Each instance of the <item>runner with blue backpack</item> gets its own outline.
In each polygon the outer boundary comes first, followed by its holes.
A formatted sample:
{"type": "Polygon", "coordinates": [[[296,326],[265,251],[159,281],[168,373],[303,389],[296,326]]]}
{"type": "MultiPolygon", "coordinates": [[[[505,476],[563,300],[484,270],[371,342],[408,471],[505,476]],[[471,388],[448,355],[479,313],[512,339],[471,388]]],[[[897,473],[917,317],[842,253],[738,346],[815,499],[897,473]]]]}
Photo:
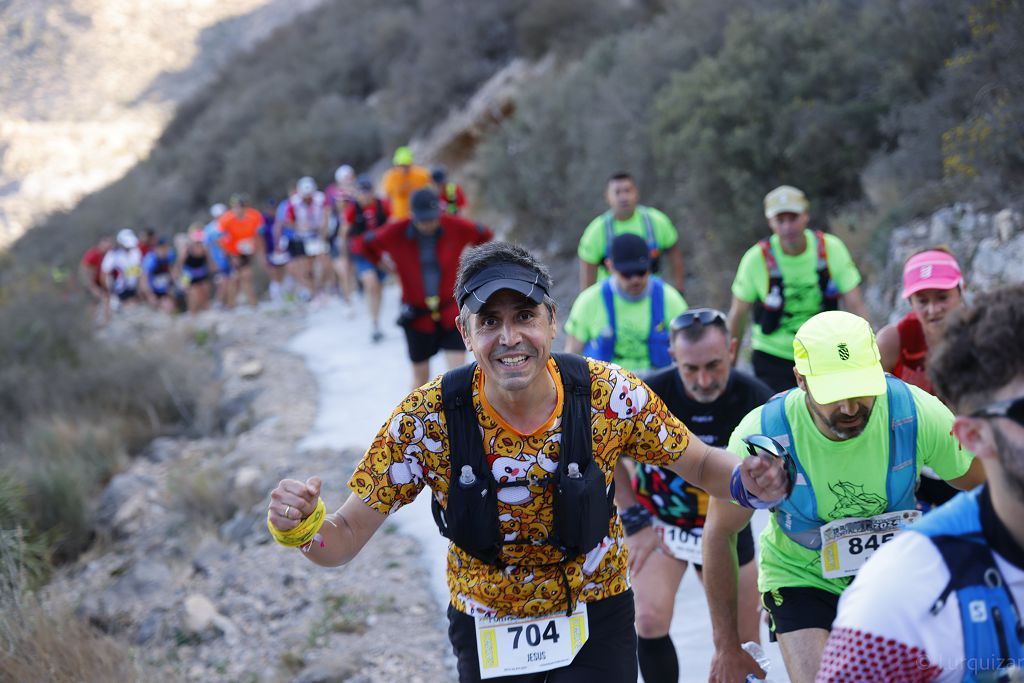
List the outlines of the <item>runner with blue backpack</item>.
{"type": "MultiPolygon", "coordinates": [[[[729,450],[742,456],[760,451],[789,452],[794,489],[786,501],[776,507],[760,539],[759,591],[770,620],[770,639],[778,641],[790,679],[796,683],[814,680],[840,597],[865,561],[881,546],[899,536],[921,513],[915,509],[915,493],[922,466],[928,466],[957,489],[969,490],[984,481],[984,469],[952,436],[953,415],[936,397],[883,372],[873,332],[865,319],[847,312],[829,311],[814,315],[797,330],[793,343],[797,387],[779,394],[742,420],[730,439],[729,450]]],[[[703,537],[705,577],[716,651],[712,661],[711,681],[734,683],[749,674],[764,675],[752,657],[742,650],[736,627],[737,588],[734,537],[750,520],[752,512],[711,500],[703,537]]]]}
{"type": "Polygon", "coordinates": [[[584,290],[576,299],[565,324],[567,336],[566,351],[613,363],[635,372],[665,368],[673,363],[669,353],[669,321],[687,309],[686,301],[678,291],[652,274],[652,263],[645,240],[634,234],[622,234],[613,239],[607,264],[612,276],[584,290]]]}
{"type": "Polygon", "coordinates": [[[610,257],[611,245],[615,237],[624,234],[634,234],[642,237],[647,245],[652,262],[652,272],[661,273],[662,256],[666,256],[670,264],[672,283],[679,292],[683,292],[685,275],[683,255],[678,244],[679,234],[671,220],[659,209],[639,204],[640,194],[633,176],[625,172],[619,172],[612,175],[606,183],[605,196],[609,209],[592,220],[585,229],[579,241],[578,254],[580,265],[580,287],[582,291],[610,275],[603,263],[610,257]]]}
{"type": "Polygon", "coordinates": [[[927,516],[898,539],[880,550],[843,595],[818,675],[818,681],[884,680],[893,683],[1024,680],[1024,628],[1019,607],[1024,603],[1024,360],[1020,341],[1024,336],[1024,285],[1019,284],[976,296],[972,306],[958,308],[947,317],[943,338],[928,357],[928,371],[936,391],[954,410],[953,434],[984,464],[989,483],[972,492],[962,493],[927,516]]]}

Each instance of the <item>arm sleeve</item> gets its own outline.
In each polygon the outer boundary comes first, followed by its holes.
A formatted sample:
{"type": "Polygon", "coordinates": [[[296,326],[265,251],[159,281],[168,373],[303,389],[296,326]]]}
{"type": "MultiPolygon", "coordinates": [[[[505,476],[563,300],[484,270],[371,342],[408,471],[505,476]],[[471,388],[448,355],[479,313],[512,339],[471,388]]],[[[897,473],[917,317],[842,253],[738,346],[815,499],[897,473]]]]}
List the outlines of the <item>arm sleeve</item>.
{"type": "Polygon", "coordinates": [[[667,283],[664,283],[665,299],[664,308],[665,324],[668,325],[674,318],[688,309],[688,305],[683,296],[674,287],[667,283]]]}
{"type": "Polygon", "coordinates": [[[624,386],[620,383],[614,388],[610,406],[614,412],[618,411],[616,404],[626,403],[637,406],[636,416],[632,421],[634,426],[629,446],[623,451],[639,462],[659,466],[666,466],[676,461],[688,447],[692,435],[684,423],[671,413],[661,398],[634,375],[622,370],[617,370],[628,380],[624,386]]]}
{"type": "Polygon", "coordinates": [[[597,331],[605,319],[605,315],[599,315],[592,305],[593,299],[593,287],[600,287],[600,283],[581,292],[574,303],[564,324],[565,332],[586,343],[592,340],[597,335],[597,331]]]}
{"type": "Polygon", "coordinates": [[[731,287],[732,294],[738,299],[748,303],[752,303],[762,298],[762,288],[757,285],[761,282],[766,288],[768,275],[759,246],[755,245],[744,254],[738,266],[734,280],[731,287]]]}
{"type": "Polygon", "coordinates": [[[913,385],[908,385],[912,393],[918,413],[918,432],[917,447],[922,461],[944,480],[956,479],[966,473],[974,456],[963,448],[952,432],[952,428],[954,417],[947,407],[936,397],[913,385]]]}
{"type": "Polygon", "coordinates": [[[840,293],[845,293],[851,291],[861,283],[861,277],[845,244],[837,237],[827,233],[825,237],[829,270],[832,277],[840,293]]]}
{"type": "Polygon", "coordinates": [[[348,483],[349,488],[373,509],[383,514],[391,514],[414,499],[424,487],[430,474],[435,481],[436,476],[447,464],[447,455],[441,451],[444,439],[438,429],[443,430],[443,414],[431,413],[427,406],[440,406],[440,378],[411,393],[392,413],[388,420],[381,428],[355,470],[348,483]]]}
{"type": "Polygon", "coordinates": [[[679,239],[678,231],[668,216],[658,209],[648,207],[647,210],[650,214],[656,241],[660,250],[666,250],[676,245],[679,239]]]}
{"type": "Polygon", "coordinates": [[[586,228],[581,236],[578,248],[578,255],[581,260],[594,265],[600,265],[605,257],[606,243],[603,214],[594,219],[586,228]]]}

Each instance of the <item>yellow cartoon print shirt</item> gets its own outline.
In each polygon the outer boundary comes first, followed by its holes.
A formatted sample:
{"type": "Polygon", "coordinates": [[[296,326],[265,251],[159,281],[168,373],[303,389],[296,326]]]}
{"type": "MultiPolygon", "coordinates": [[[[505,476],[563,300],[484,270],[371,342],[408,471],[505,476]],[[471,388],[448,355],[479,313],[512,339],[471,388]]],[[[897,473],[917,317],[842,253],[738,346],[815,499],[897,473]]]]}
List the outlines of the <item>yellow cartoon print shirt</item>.
{"type": "MultiPolygon", "coordinates": [[[[608,536],[588,554],[567,560],[553,546],[525,544],[503,546],[501,559],[507,566],[500,568],[484,563],[451,544],[447,564],[447,579],[454,607],[467,614],[495,616],[547,614],[562,611],[578,600],[592,602],[627,591],[627,558],[621,525],[617,516],[609,522],[608,536]]],[[[426,484],[440,504],[445,507],[450,476],[449,447],[439,377],[408,395],[381,429],[349,481],[349,488],[375,510],[389,515],[413,500],[426,484]]],[[[665,466],[674,461],[688,444],[690,433],[667,409],[662,401],[632,374],[616,366],[590,359],[593,456],[609,487],[620,452],[646,463],[665,466]]],[[[547,363],[559,395],[550,420],[533,434],[522,434],[505,423],[486,401],[483,376],[478,367],[473,378],[473,399],[492,474],[497,481],[527,480],[530,475],[541,477],[554,472],[559,458],[563,399],[561,378],[554,360],[547,363]]],[[[523,539],[544,541],[553,527],[553,496],[551,486],[514,486],[499,488],[498,509],[500,526],[506,542],[523,539]]]]}

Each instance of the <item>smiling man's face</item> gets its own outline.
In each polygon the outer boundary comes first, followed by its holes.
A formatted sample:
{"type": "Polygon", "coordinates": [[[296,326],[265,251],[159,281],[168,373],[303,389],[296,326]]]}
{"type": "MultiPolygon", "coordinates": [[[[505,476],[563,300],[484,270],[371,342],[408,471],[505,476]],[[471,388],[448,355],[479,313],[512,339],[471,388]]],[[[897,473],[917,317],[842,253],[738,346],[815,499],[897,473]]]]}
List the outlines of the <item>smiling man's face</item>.
{"type": "Polygon", "coordinates": [[[493,294],[476,314],[470,314],[467,325],[458,324],[467,349],[471,351],[489,383],[495,383],[500,390],[508,392],[524,391],[538,381],[547,383],[547,365],[557,330],[555,320],[544,304],[537,304],[514,290],[504,289],[493,294]]]}

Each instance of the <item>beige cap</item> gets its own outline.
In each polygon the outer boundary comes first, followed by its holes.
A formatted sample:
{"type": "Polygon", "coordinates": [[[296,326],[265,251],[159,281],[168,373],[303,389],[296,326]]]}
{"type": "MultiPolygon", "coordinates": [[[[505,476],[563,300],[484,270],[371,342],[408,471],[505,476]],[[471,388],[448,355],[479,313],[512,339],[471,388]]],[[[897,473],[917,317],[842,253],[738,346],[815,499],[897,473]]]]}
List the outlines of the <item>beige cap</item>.
{"type": "Polygon", "coordinates": [[[791,186],[783,185],[774,189],[765,196],[764,201],[765,216],[770,219],[781,213],[791,213],[802,214],[808,210],[809,204],[805,195],[800,189],[791,186]]]}

